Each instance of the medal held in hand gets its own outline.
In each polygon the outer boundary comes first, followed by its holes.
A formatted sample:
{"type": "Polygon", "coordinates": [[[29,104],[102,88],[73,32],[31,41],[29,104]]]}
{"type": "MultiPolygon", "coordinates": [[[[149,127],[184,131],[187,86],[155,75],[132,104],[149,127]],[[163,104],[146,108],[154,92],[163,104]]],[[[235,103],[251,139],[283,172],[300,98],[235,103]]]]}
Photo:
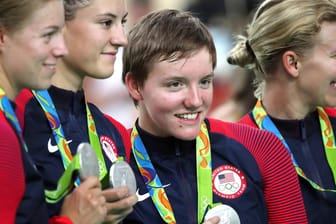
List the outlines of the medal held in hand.
{"type": "Polygon", "coordinates": [[[222,204],[214,207],[207,212],[205,216],[205,220],[207,220],[216,216],[217,216],[221,219],[220,220],[219,224],[240,224],[240,219],[237,213],[231,206],[225,205],[222,204]]]}
{"type": "Polygon", "coordinates": [[[90,176],[95,176],[99,177],[99,164],[98,159],[94,151],[89,143],[82,143],[78,145],[77,152],[77,153],[79,157],[79,161],[80,165],[79,174],[81,178],[86,178],[90,176]]]}
{"type": "Polygon", "coordinates": [[[123,161],[115,161],[117,162],[113,163],[110,169],[110,184],[113,188],[117,188],[122,186],[126,186],[128,187],[130,192],[132,193],[136,193],[136,181],[135,176],[132,169],[127,162],[123,161]]]}

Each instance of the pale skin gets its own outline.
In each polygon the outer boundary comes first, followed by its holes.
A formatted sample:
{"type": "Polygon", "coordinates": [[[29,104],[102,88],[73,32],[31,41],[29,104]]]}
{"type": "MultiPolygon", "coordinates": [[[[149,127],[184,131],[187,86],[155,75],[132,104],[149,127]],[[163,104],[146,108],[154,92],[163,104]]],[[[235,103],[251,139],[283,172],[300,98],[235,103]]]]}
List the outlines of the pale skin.
{"type": "Polygon", "coordinates": [[[205,221],[203,224],[219,224],[220,220],[220,218],[216,216],[217,217],[214,217],[205,221]]]}
{"type": "Polygon", "coordinates": [[[270,116],[280,119],[303,119],[308,114],[314,110],[319,106],[336,107],[336,62],[336,22],[322,22],[321,30],[317,35],[316,41],[314,47],[305,53],[304,58],[300,57],[293,51],[287,51],[282,55],[282,59],[279,63],[277,69],[270,79],[266,81],[265,89],[263,94],[262,101],[265,108],[270,116]]]}
{"type": "Polygon", "coordinates": [[[130,73],[126,77],[126,84],[133,99],[138,100],[139,120],[139,124],[143,129],[152,134],[158,136],[173,136],[180,139],[187,140],[195,139],[199,132],[201,123],[202,123],[208,111],[212,101],[213,90],[212,86],[213,76],[212,64],[210,55],[206,49],[201,49],[188,58],[183,58],[173,62],[165,61],[155,63],[147,78],[141,87],[130,73]]]}
{"type": "Polygon", "coordinates": [[[102,223],[106,217],[107,211],[106,201],[102,191],[100,183],[97,177],[92,176],[88,178],[84,181],[69,195],[65,197],[62,207],[61,214],[62,216],[66,216],[70,218],[74,224],[89,224],[102,223]]]}
{"type": "Polygon", "coordinates": [[[133,211],[132,205],[133,207],[137,201],[137,196],[134,194],[130,194],[128,187],[124,186],[123,187],[112,189],[108,189],[103,191],[103,194],[107,201],[106,203],[106,207],[108,211],[108,213],[105,219],[106,223],[118,223],[122,221],[127,215],[133,211]]]}
{"type": "Polygon", "coordinates": [[[9,32],[5,27],[0,26],[0,81],[1,85],[9,99],[14,100],[19,91],[24,88],[39,89],[45,89],[50,86],[52,77],[55,73],[56,61],[60,58],[64,56],[67,52],[61,32],[61,30],[64,25],[64,18],[60,16],[64,11],[62,1],[56,0],[46,2],[42,7],[34,12],[31,17],[26,19],[24,24],[21,29],[9,32]]]}
{"type": "MultiPolygon", "coordinates": [[[[83,81],[85,77],[89,77],[102,79],[110,77],[114,71],[114,64],[119,47],[127,45],[127,38],[124,29],[124,24],[126,21],[127,13],[124,0],[93,0],[90,4],[77,10],[75,18],[71,20],[66,20],[63,32],[64,37],[69,53],[57,65],[57,73],[53,80],[53,85],[63,89],[71,90],[75,92],[83,88],[83,81]]],[[[133,210],[132,206],[137,202],[137,196],[130,193],[127,187],[111,188],[101,191],[101,195],[105,198],[104,203],[104,207],[107,211],[104,219],[104,223],[118,223],[122,220],[133,210]]],[[[99,214],[103,214],[103,210],[97,207],[99,214]]],[[[89,185],[94,189],[98,185],[89,185]]],[[[91,202],[92,206],[96,203],[91,202]]],[[[89,200],[84,198],[83,200],[89,200]]]]}
{"type": "MultiPolygon", "coordinates": [[[[139,119],[139,125],[145,130],[156,136],[173,136],[180,139],[188,140],[195,139],[200,130],[200,126],[204,119],[208,111],[212,101],[213,89],[212,90],[213,72],[211,57],[207,49],[203,48],[198,51],[193,53],[190,57],[181,59],[174,61],[163,61],[153,64],[152,69],[149,73],[147,78],[142,86],[138,84],[133,75],[129,72],[126,76],[126,85],[132,98],[138,101],[139,119]]],[[[214,217],[205,221],[204,224],[219,224],[219,217],[214,217]]]]}
{"type": "MultiPolygon", "coordinates": [[[[7,32],[2,26],[0,47],[1,55],[0,82],[11,100],[14,100],[16,95],[22,88],[43,89],[48,88],[51,83],[51,79],[55,72],[57,60],[67,54],[67,49],[65,46],[61,30],[64,25],[64,12],[62,1],[55,0],[53,1],[47,1],[44,6],[35,11],[31,18],[27,18],[26,23],[23,29],[13,32],[7,32]]],[[[101,223],[105,218],[107,211],[105,204],[105,198],[102,194],[100,182],[97,177],[90,177],[71,194],[65,198],[60,216],[61,215],[70,218],[74,224],[86,224],[101,223]]]]}
{"type": "Polygon", "coordinates": [[[127,44],[127,38],[124,29],[124,25],[127,20],[127,13],[124,0],[93,0],[90,5],[76,10],[76,17],[71,20],[66,20],[63,31],[65,42],[68,47],[69,52],[67,56],[57,64],[57,73],[53,80],[53,84],[59,87],[75,91],[80,90],[83,86],[83,81],[85,77],[104,79],[109,77],[113,74],[116,57],[119,48],[127,44]]]}
{"type": "MultiPolygon", "coordinates": [[[[64,12],[62,1],[56,0],[52,1],[47,1],[45,5],[35,12],[31,18],[26,20],[26,24],[23,29],[8,33],[5,29],[1,29],[1,67],[0,82],[11,100],[14,100],[18,92],[23,88],[44,89],[50,86],[52,77],[55,73],[56,65],[56,61],[67,53],[67,49],[65,45],[61,30],[64,25],[64,12]]],[[[90,177],[79,187],[71,194],[65,198],[60,216],[61,215],[70,218],[74,224],[86,224],[101,223],[105,218],[107,211],[105,204],[105,199],[102,193],[99,180],[95,177],[90,177]]]]}

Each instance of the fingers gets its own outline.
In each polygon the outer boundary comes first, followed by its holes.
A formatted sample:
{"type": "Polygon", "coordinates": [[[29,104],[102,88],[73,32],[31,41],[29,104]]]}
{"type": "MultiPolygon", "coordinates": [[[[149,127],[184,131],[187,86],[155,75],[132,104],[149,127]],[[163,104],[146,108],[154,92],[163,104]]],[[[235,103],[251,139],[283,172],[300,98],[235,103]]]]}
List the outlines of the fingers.
{"type": "Polygon", "coordinates": [[[128,188],[126,187],[121,187],[123,188],[112,189],[108,189],[103,191],[103,195],[105,196],[107,209],[108,209],[108,213],[116,213],[124,210],[128,210],[132,208],[137,202],[137,196],[134,194],[129,194],[128,188]]]}
{"type": "Polygon", "coordinates": [[[106,201],[111,202],[120,200],[128,196],[129,195],[129,191],[127,187],[125,186],[118,188],[110,188],[103,191],[103,195],[105,196],[106,200],[106,201]]]}
{"type": "Polygon", "coordinates": [[[204,222],[203,224],[219,224],[220,222],[220,218],[217,216],[214,217],[209,219],[204,222]]]}
{"type": "Polygon", "coordinates": [[[69,217],[74,223],[89,224],[102,222],[105,218],[107,213],[106,200],[102,192],[99,181],[97,177],[89,177],[78,186],[71,194],[66,197],[62,206],[62,214],[69,217]]]}
{"type": "Polygon", "coordinates": [[[99,177],[93,176],[89,176],[91,177],[86,178],[80,182],[82,183],[77,187],[80,188],[78,187],[85,189],[93,188],[98,187],[96,188],[101,188],[101,184],[98,178],[99,177]]]}
{"type": "Polygon", "coordinates": [[[106,215],[105,221],[111,223],[117,223],[123,220],[127,215],[133,211],[133,207],[137,202],[137,196],[134,194],[129,194],[128,188],[126,187],[119,187],[121,188],[112,189],[108,189],[103,191],[103,195],[107,198],[106,199],[107,217],[106,215]]]}

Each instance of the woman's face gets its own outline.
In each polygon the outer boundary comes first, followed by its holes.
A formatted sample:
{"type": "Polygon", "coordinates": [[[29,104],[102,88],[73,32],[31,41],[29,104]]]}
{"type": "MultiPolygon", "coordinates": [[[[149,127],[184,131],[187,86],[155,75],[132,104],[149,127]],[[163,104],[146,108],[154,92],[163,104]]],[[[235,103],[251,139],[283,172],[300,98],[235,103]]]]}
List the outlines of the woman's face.
{"type": "Polygon", "coordinates": [[[175,61],[167,61],[155,62],[142,87],[138,87],[138,91],[132,91],[132,97],[138,101],[139,115],[139,123],[142,128],[152,134],[163,137],[170,136],[185,140],[189,140],[193,139],[199,134],[200,126],[206,115],[212,102],[213,92],[213,73],[212,60],[208,50],[204,48],[199,51],[195,52],[192,56],[175,61]]]}
{"type": "Polygon", "coordinates": [[[301,65],[299,79],[297,87],[302,95],[301,99],[311,106],[311,108],[316,108],[316,106],[321,106],[336,107],[336,22],[323,22],[321,28],[321,29],[317,36],[315,47],[305,58],[301,65]]]}
{"type": "MultiPolygon", "coordinates": [[[[9,84],[13,89],[15,95],[23,88],[40,89],[47,89],[51,84],[51,79],[56,70],[56,60],[67,53],[63,37],[61,30],[64,25],[64,9],[62,1],[58,0],[45,1],[43,6],[36,10],[31,17],[26,19],[24,26],[20,30],[9,32],[2,32],[0,61],[1,65],[1,71],[7,78],[9,84]]],[[[2,83],[7,81],[1,77],[2,83]]]]}
{"type": "Polygon", "coordinates": [[[127,44],[127,38],[124,31],[124,24],[126,21],[127,14],[124,0],[93,0],[88,6],[78,9],[73,20],[66,21],[66,25],[64,31],[64,36],[66,44],[69,50],[69,54],[63,59],[70,73],[82,76],[90,76],[94,78],[106,78],[112,75],[114,71],[114,65],[118,48],[127,44]]]}

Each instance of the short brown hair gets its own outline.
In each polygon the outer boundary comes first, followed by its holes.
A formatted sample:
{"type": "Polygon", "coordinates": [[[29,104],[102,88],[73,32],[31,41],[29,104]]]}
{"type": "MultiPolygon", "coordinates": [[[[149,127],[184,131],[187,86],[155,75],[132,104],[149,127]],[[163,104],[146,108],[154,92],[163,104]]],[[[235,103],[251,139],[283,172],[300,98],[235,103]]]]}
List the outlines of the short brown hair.
{"type": "Polygon", "coordinates": [[[128,72],[132,73],[138,83],[142,86],[146,79],[153,63],[166,60],[177,60],[189,56],[196,51],[203,48],[207,48],[212,58],[212,64],[214,69],[216,65],[216,51],[213,39],[206,26],[197,18],[191,15],[191,13],[177,10],[166,9],[166,10],[155,11],[147,15],[131,29],[128,38],[128,44],[125,48],[123,54],[123,69],[122,78],[125,83],[125,77],[128,72]]]}

